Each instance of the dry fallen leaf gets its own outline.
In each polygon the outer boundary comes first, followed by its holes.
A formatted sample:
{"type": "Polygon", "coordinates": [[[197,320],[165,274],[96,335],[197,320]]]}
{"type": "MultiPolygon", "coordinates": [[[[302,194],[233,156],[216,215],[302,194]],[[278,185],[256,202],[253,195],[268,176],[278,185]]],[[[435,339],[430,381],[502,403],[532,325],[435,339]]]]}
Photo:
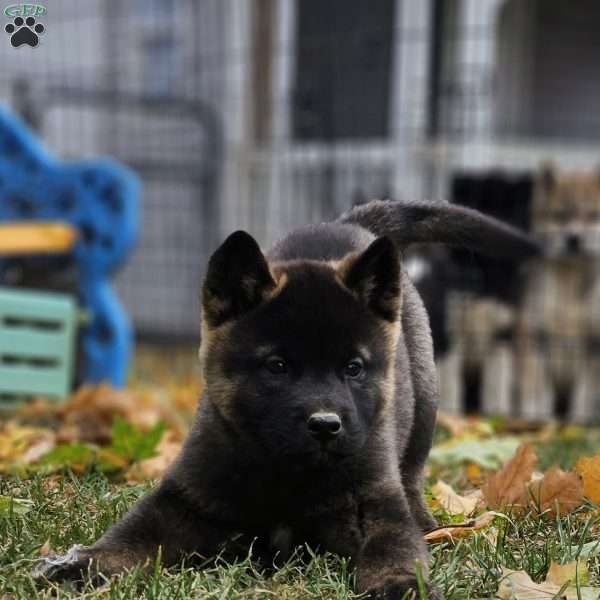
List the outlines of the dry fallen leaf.
{"type": "Polygon", "coordinates": [[[524,506],[526,487],[533,475],[534,467],[537,462],[537,457],[530,444],[522,444],[512,459],[501,469],[496,473],[490,476],[487,481],[482,487],[483,498],[489,508],[499,510],[508,506],[516,508],[524,506]]]}
{"type": "Polygon", "coordinates": [[[469,463],[466,467],[466,472],[467,478],[472,485],[476,485],[481,486],[484,482],[484,472],[481,466],[475,463],[469,463]]]}
{"type": "Polygon", "coordinates": [[[55,446],[56,438],[55,433],[48,429],[37,427],[23,426],[13,421],[9,421],[2,428],[0,425],[0,470],[2,470],[2,465],[17,465],[28,464],[40,458],[47,453],[55,446]]]}
{"type": "Polygon", "coordinates": [[[25,422],[42,426],[51,423],[59,412],[60,404],[53,400],[46,398],[36,397],[15,407],[14,414],[19,421],[25,422]]]}
{"type": "Polygon", "coordinates": [[[566,514],[581,506],[583,499],[583,488],[580,477],[577,473],[562,471],[558,466],[554,466],[543,475],[534,472],[534,466],[537,461],[537,457],[529,444],[523,444],[512,459],[499,471],[490,477],[482,488],[484,500],[488,507],[496,510],[510,507],[514,512],[528,508],[542,512],[547,512],[553,516],[566,514]]]}
{"type": "Polygon", "coordinates": [[[583,504],[583,486],[580,476],[576,473],[563,471],[558,466],[554,466],[546,472],[542,479],[533,482],[529,487],[529,496],[534,507],[541,512],[549,512],[554,518],[557,514],[564,516],[583,504]]]}
{"type": "MultiPolygon", "coordinates": [[[[503,577],[498,588],[497,599],[506,600],[598,600],[600,589],[580,585],[578,590],[575,583],[576,578],[577,562],[562,566],[556,566],[545,582],[538,584],[532,581],[528,574],[523,571],[516,571],[503,568],[503,577]],[[561,590],[568,582],[567,587],[558,595],[561,590]]],[[[578,578],[582,582],[581,571],[578,578]]]]}
{"type": "Polygon", "coordinates": [[[539,600],[542,598],[547,598],[551,600],[555,594],[547,590],[541,589],[540,585],[533,582],[527,573],[523,571],[516,571],[503,568],[503,578],[501,579],[497,595],[501,600],[539,600]]]}
{"type": "Polygon", "coordinates": [[[474,512],[481,502],[483,493],[479,490],[475,490],[465,495],[460,495],[449,485],[442,481],[438,481],[432,488],[432,490],[440,504],[446,511],[450,515],[461,515],[469,516],[474,512]]]}
{"type": "Polygon", "coordinates": [[[61,415],[63,422],[63,426],[59,432],[59,440],[67,442],[85,441],[102,445],[110,442],[111,426],[115,416],[119,416],[144,429],[151,427],[162,418],[155,406],[147,405],[144,399],[130,391],[122,390],[116,390],[106,384],[96,386],[83,386],[75,393],[61,409],[61,415]]]}
{"type": "Polygon", "coordinates": [[[454,540],[472,535],[475,531],[483,529],[492,523],[495,517],[500,514],[491,511],[482,514],[477,518],[465,523],[455,524],[437,528],[425,534],[423,539],[430,543],[438,543],[450,540],[454,540]]]}
{"type": "Polygon", "coordinates": [[[48,432],[48,435],[44,436],[31,446],[23,453],[19,462],[23,464],[31,464],[37,462],[52,450],[56,445],[56,435],[52,432],[48,432]]]}
{"type": "Polygon", "coordinates": [[[583,482],[583,487],[584,495],[596,504],[600,504],[600,454],[593,457],[582,457],[575,466],[575,471],[581,475],[583,482]]]}
{"type": "Polygon", "coordinates": [[[39,555],[42,557],[47,557],[50,552],[50,541],[48,538],[40,548],[39,551],[39,555]]]}
{"type": "Polygon", "coordinates": [[[563,565],[552,561],[546,577],[546,582],[561,586],[568,582],[569,582],[575,586],[578,580],[580,584],[587,583],[589,576],[587,566],[584,561],[573,561],[563,565]]]}
{"type": "Polygon", "coordinates": [[[173,431],[166,431],[156,448],[157,455],[134,464],[127,472],[127,480],[131,482],[137,482],[160,478],[179,453],[182,446],[182,442],[173,431]]]}
{"type": "Polygon", "coordinates": [[[149,431],[160,421],[164,421],[182,437],[185,435],[188,425],[174,409],[170,397],[146,390],[117,390],[106,384],[96,386],[83,386],[61,407],[60,414],[62,425],[58,433],[58,441],[67,443],[80,442],[88,442],[104,446],[110,442],[112,426],[115,417],[121,417],[142,431],[149,431]]]}

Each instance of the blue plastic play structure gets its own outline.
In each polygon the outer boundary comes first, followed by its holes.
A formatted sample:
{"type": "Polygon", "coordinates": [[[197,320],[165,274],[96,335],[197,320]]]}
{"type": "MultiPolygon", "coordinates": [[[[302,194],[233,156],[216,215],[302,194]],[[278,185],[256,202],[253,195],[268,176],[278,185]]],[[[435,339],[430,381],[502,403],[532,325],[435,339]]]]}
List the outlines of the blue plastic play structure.
{"type": "Polygon", "coordinates": [[[130,170],[109,159],[86,160],[72,163],[60,161],[47,153],[40,142],[24,124],[8,111],[0,107],[0,222],[55,221],[67,223],[76,228],[79,234],[72,256],[77,269],[77,301],[89,317],[81,332],[82,356],[82,380],[93,383],[107,381],[116,386],[123,386],[132,347],[132,330],[128,319],[109,283],[109,277],[122,263],[136,240],[138,229],[139,180],[130,170]]]}

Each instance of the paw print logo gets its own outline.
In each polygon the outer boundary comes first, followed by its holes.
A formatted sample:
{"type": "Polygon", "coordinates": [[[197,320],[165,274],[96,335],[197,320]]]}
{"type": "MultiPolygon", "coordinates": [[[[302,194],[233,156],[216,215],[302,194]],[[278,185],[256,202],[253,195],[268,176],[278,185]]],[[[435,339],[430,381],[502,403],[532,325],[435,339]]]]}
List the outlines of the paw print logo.
{"type": "Polygon", "coordinates": [[[5,27],[6,33],[10,35],[10,41],[12,46],[16,48],[25,44],[35,48],[39,42],[39,35],[44,33],[45,29],[44,25],[36,22],[35,18],[30,16],[25,19],[19,16],[14,18],[13,23],[8,23],[5,27]]]}

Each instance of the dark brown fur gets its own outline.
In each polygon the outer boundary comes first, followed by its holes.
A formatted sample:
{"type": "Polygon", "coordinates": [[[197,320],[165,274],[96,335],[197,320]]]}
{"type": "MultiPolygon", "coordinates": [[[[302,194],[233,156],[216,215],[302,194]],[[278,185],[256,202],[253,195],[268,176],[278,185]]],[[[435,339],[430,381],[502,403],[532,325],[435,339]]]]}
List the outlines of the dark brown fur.
{"type": "MultiPolygon", "coordinates": [[[[416,590],[416,558],[427,580],[427,554],[421,533],[435,525],[422,497],[423,468],[431,446],[437,402],[436,377],[428,321],[421,300],[401,268],[397,247],[386,237],[376,239],[368,229],[384,234],[386,214],[390,233],[401,247],[417,239],[478,242],[475,222],[483,223],[482,245],[488,244],[490,231],[515,253],[535,248],[521,235],[471,211],[416,205],[374,202],[334,223],[297,230],[274,247],[265,258],[250,235],[239,231],[228,238],[211,259],[203,291],[202,371],[207,390],[183,450],[160,484],[90,548],[75,547],[67,557],[47,559],[37,571],[53,579],[76,577],[89,565],[109,575],[154,557],[160,549],[162,560],[169,565],[192,552],[209,559],[222,551],[226,557],[246,554],[252,541],[254,557],[270,565],[277,553],[283,558],[300,543],[351,557],[357,569],[357,588],[375,598],[400,599],[408,590],[416,590]],[[318,440],[307,430],[307,418],[323,412],[339,414],[342,431],[328,443],[318,440]],[[348,366],[357,360],[364,365],[357,376],[348,366]],[[467,224],[464,236],[458,231],[461,219],[467,224]],[[445,233],[444,222],[454,233],[445,233]]],[[[439,591],[430,586],[430,598],[441,598],[439,591]]]]}

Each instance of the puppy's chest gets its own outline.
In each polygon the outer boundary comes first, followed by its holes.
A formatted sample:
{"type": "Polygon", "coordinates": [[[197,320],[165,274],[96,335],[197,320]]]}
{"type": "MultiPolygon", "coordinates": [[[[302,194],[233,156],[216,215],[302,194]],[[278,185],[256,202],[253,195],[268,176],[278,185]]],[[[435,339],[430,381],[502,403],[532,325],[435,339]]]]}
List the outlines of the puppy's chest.
{"type": "Polygon", "coordinates": [[[269,540],[269,550],[272,555],[277,556],[283,561],[287,561],[291,555],[294,547],[293,536],[293,531],[291,527],[282,524],[273,528],[270,533],[269,540]]]}
{"type": "Polygon", "coordinates": [[[270,554],[286,561],[296,548],[308,545],[312,549],[318,548],[323,551],[349,556],[356,555],[363,542],[363,535],[358,516],[353,514],[346,514],[342,520],[334,515],[329,515],[323,518],[292,523],[280,523],[273,526],[269,532],[268,545],[270,554]]]}
{"type": "Polygon", "coordinates": [[[360,548],[363,538],[360,507],[351,493],[336,498],[326,497],[314,499],[309,503],[302,503],[290,506],[291,510],[281,510],[277,516],[273,513],[273,520],[268,523],[266,540],[271,554],[277,554],[281,557],[288,557],[295,547],[304,545],[347,556],[354,554],[360,548]]]}

